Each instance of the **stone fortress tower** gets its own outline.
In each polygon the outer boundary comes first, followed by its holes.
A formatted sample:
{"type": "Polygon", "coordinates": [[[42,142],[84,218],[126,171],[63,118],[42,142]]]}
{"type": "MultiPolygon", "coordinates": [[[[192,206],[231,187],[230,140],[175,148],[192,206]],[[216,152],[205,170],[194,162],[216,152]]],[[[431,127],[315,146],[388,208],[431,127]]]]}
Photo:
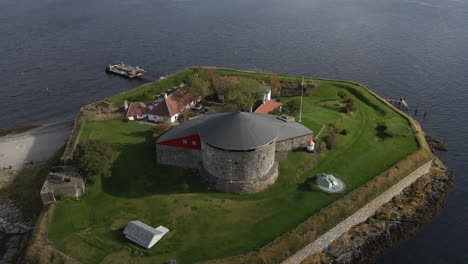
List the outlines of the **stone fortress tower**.
{"type": "Polygon", "coordinates": [[[276,139],[278,135],[278,129],[264,118],[260,116],[246,113],[237,112],[215,117],[207,121],[204,126],[199,129],[199,134],[201,139],[202,165],[202,176],[208,184],[218,190],[224,190],[229,192],[244,193],[254,192],[263,190],[274,183],[278,175],[277,164],[275,160],[276,139]]]}
{"type": "Polygon", "coordinates": [[[163,134],[156,142],[156,159],[158,163],[199,169],[201,173],[203,181],[211,187],[219,191],[237,193],[252,193],[264,190],[274,183],[278,175],[278,161],[287,158],[287,152],[299,148],[305,148],[308,140],[312,138],[312,131],[297,122],[284,120],[272,115],[241,112],[231,112],[206,115],[187,121],[163,134]]]}

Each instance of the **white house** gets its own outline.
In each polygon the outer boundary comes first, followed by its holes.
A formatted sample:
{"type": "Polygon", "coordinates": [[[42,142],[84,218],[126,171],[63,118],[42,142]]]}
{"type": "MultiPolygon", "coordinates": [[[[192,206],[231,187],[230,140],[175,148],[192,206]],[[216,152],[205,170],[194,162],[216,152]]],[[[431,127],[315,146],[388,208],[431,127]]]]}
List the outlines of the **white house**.
{"type": "Polygon", "coordinates": [[[270,101],[271,99],[271,93],[272,87],[270,86],[265,86],[266,90],[266,92],[263,97],[263,101],[265,102],[266,101],[270,101]]]}
{"type": "Polygon", "coordinates": [[[168,228],[161,226],[156,227],[158,228],[153,228],[149,226],[138,220],[130,221],[126,227],[123,233],[126,237],[128,239],[143,247],[148,249],[154,246],[169,230],[168,228]]]}
{"type": "Polygon", "coordinates": [[[147,117],[147,113],[149,110],[147,104],[140,102],[133,102],[128,105],[127,101],[125,101],[125,106],[124,104],[125,110],[125,117],[130,120],[138,120],[143,119],[147,117]]]}
{"type": "Polygon", "coordinates": [[[176,91],[168,96],[165,93],[163,101],[156,105],[153,109],[149,111],[147,115],[149,120],[157,122],[163,122],[168,120],[172,123],[175,122],[180,115],[182,111],[196,105],[193,95],[187,92],[184,88],[181,88],[176,91]]]}

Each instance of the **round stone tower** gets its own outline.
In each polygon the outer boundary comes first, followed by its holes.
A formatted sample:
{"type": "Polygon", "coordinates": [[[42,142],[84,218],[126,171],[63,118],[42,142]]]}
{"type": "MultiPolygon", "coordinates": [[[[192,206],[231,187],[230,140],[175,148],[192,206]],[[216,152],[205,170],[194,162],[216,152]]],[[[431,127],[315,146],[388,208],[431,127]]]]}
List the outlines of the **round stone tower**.
{"type": "Polygon", "coordinates": [[[202,177],[205,182],[217,190],[226,192],[241,193],[250,193],[262,191],[274,183],[278,175],[277,164],[275,161],[275,155],[276,141],[278,134],[277,128],[264,118],[252,113],[237,112],[234,112],[212,118],[205,123],[198,131],[201,140],[202,164],[202,177]]]}

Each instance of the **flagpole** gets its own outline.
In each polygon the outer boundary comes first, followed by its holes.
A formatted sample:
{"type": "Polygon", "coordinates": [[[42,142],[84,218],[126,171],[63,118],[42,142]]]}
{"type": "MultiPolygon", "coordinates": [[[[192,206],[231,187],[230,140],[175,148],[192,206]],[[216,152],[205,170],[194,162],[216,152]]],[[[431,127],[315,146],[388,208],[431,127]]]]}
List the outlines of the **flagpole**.
{"type": "Polygon", "coordinates": [[[302,77],[301,88],[301,98],[300,109],[299,118],[299,122],[301,122],[302,112],[303,96],[303,91],[304,81],[304,77],[302,77]]]}

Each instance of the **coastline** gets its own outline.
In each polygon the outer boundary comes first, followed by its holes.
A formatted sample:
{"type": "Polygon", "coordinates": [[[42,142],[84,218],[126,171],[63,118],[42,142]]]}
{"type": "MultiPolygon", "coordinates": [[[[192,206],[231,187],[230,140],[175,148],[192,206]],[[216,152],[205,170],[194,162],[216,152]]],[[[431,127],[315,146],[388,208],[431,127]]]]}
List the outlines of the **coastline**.
{"type": "Polygon", "coordinates": [[[48,172],[49,167],[54,163],[54,157],[67,141],[73,126],[73,121],[68,120],[44,125],[34,125],[4,130],[4,134],[0,138],[0,263],[12,263],[16,260],[26,245],[37,219],[36,211],[40,211],[39,189],[43,182],[43,178],[48,172]],[[7,168],[11,165],[11,169],[7,168]]]}
{"type": "MultiPolygon", "coordinates": [[[[35,163],[42,162],[50,158],[60,147],[66,143],[73,127],[72,121],[66,121],[42,125],[38,125],[32,128],[23,131],[23,128],[16,128],[9,131],[22,131],[18,133],[7,133],[6,135],[0,136],[0,169],[8,168],[11,167],[10,171],[17,172],[24,168],[30,166],[26,164],[26,161],[35,163]]],[[[0,178],[0,188],[2,181],[0,178]]]]}
{"type": "MultiPolygon", "coordinates": [[[[103,107],[99,104],[103,102],[104,101],[99,101],[93,104],[87,105],[90,106],[96,106],[96,109],[88,109],[87,108],[87,106],[86,106],[82,108],[88,110],[88,111],[95,115],[97,113],[102,114],[101,107],[103,107]],[[99,110],[100,111],[96,111],[97,108],[97,110],[99,110]]],[[[420,129],[419,124],[416,123],[416,125],[411,122],[410,122],[413,126],[414,124],[413,128],[416,130],[420,129]]],[[[381,100],[382,99],[374,94],[377,98],[381,100]]],[[[403,113],[402,115],[405,117],[406,117],[403,113]]],[[[23,163],[24,161],[26,159],[23,159],[23,163]]],[[[21,164],[17,166],[19,167],[21,164]]],[[[411,118],[409,118],[410,120],[411,121],[411,118]]],[[[28,137],[28,135],[25,136],[28,137]]],[[[44,151],[43,148],[42,151],[44,151]]],[[[136,89],[139,87],[135,88],[136,89]]],[[[45,134],[47,134],[46,132],[45,134]]],[[[424,147],[424,144],[423,145],[424,147]]]]}
{"type": "Polygon", "coordinates": [[[355,263],[361,263],[363,264],[372,263],[388,249],[392,247],[400,241],[412,236],[419,231],[422,226],[431,221],[432,218],[437,215],[444,204],[447,195],[453,187],[453,172],[446,167],[446,165],[436,158],[431,168],[430,172],[416,180],[413,184],[404,189],[402,193],[396,196],[390,201],[380,207],[373,216],[370,217],[365,221],[354,226],[342,235],[336,239],[322,251],[311,256],[300,263],[305,264],[319,264],[332,263],[336,264],[355,263]]]}

